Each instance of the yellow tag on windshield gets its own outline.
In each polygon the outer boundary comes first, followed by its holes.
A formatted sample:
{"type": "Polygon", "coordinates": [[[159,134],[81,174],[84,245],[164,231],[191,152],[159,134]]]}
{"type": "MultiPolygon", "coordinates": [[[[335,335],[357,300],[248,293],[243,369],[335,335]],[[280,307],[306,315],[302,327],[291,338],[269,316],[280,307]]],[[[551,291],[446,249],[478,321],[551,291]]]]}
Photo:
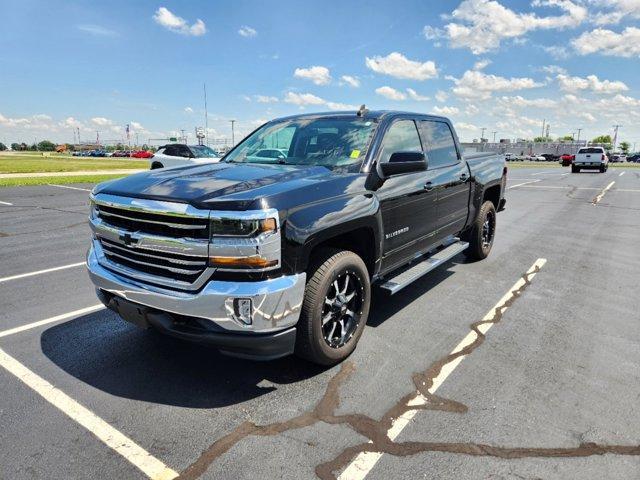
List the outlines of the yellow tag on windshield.
{"type": "Polygon", "coordinates": [[[359,157],[360,155],[360,150],[353,150],[351,153],[350,158],[354,159],[359,157]]]}

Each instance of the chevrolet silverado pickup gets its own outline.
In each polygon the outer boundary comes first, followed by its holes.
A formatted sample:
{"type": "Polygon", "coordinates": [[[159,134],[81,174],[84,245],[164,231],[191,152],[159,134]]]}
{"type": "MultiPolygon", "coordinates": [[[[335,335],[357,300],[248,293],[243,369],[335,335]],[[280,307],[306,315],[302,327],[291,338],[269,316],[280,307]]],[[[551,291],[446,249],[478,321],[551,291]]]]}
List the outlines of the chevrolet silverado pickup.
{"type": "Polygon", "coordinates": [[[393,295],[462,251],[473,260],[486,258],[494,244],[497,212],[503,209],[507,169],[503,155],[482,152],[464,155],[451,121],[443,117],[394,111],[370,111],[363,107],[356,112],[306,114],[273,120],[259,127],[217,163],[153,170],[96,185],[90,196],[90,223],[94,237],[87,255],[88,272],[101,301],[127,321],[183,339],[214,346],[223,353],[247,358],[272,359],[294,353],[318,364],[330,365],[341,361],[353,351],[362,334],[369,315],[372,294],[393,295]],[[266,148],[285,153],[281,156],[255,155],[266,148]]]}

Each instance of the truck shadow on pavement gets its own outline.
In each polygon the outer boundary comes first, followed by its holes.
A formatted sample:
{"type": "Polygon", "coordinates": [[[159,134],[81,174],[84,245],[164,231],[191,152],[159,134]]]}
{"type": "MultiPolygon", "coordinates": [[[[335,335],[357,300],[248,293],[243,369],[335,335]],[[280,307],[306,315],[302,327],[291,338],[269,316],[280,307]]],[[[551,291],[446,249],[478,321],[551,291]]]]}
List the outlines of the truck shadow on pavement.
{"type": "MultiPolygon", "coordinates": [[[[226,357],[210,347],[182,341],[150,330],[142,330],[122,320],[110,310],[101,310],[52,327],[42,332],[41,339],[41,350],[55,365],[86,384],[115,396],[156,403],[191,408],[216,408],[228,406],[254,399],[277,390],[282,385],[302,383],[329,370],[292,356],[268,362],[262,362],[226,357]]],[[[446,268],[440,268],[391,297],[380,291],[374,291],[374,302],[368,322],[369,327],[377,327],[454,273],[446,268]]]]}

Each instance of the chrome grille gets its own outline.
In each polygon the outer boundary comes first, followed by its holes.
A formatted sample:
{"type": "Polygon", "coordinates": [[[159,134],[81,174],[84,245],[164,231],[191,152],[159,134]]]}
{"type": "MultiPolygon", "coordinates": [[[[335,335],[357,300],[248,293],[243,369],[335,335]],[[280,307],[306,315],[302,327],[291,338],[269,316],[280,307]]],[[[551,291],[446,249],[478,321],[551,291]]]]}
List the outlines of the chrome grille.
{"type": "Polygon", "coordinates": [[[96,215],[109,225],[129,231],[134,231],[147,233],[175,238],[186,238],[207,239],[209,235],[209,227],[207,218],[199,218],[152,213],[115,207],[111,205],[96,205],[96,215]]]}

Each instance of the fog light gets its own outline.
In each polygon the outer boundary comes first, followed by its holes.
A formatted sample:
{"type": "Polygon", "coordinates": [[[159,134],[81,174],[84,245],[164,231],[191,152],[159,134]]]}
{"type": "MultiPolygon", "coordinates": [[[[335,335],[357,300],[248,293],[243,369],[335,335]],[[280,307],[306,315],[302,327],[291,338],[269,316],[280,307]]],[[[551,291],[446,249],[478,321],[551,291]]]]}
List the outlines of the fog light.
{"type": "Polygon", "coordinates": [[[234,313],[235,317],[243,323],[247,325],[252,325],[252,300],[249,298],[236,298],[233,303],[234,309],[234,313]]]}

